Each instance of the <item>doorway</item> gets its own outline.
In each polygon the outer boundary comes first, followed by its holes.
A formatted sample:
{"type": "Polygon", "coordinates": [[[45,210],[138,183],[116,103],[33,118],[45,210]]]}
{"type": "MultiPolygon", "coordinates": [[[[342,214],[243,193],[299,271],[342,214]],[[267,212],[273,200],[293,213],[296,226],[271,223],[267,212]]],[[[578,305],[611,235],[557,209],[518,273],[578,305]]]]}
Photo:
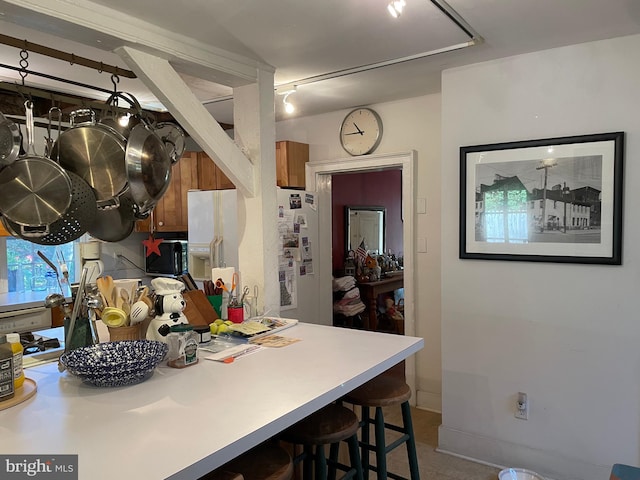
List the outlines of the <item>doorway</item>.
{"type": "MultiPolygon", "coordinates": [[[[363,172],[394,168],[402,170],[402,213],[403,219],[402,228],[404,263],[404,300],[405,334],[411,336],[415,335],[415,251],[414,236],[415,212],[414,208],[415,186],[415,151],[401,153],[360,156],[308,164],[306,170],[306,184],[308,190],[316,192],[319,216],[319,225],[323,225],[319,232],[318,257],[328,261],[318,262],[320,313],[322,318],[332,318],[332,262],[327,260],[332,257],[332,222],[331,191],[333,174],[363,172]]],[[[406,378],[411,387],[415,388],[415,359],[411,358],[406,363],[406,378]]]]}

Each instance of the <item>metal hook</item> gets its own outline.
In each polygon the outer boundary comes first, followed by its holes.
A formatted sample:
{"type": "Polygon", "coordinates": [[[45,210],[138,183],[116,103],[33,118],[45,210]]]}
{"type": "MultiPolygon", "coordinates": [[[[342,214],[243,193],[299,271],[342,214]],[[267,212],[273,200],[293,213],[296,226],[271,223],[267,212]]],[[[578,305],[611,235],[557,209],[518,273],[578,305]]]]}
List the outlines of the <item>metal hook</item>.
{"type": "MultiPolygon", "coordinates": [[[[27,69],[29,65],[28,59],[29,55],[28,51],[24,48],[19,53],[21,60],[19,61],[20,67],[19,75],[21,76],[22,82],[22,86],[26,85],[25,84],[25,79],[28,74],[27,69]]],[[[25,39],[25,48],[27,44],[27,42],[25,39]]]]}

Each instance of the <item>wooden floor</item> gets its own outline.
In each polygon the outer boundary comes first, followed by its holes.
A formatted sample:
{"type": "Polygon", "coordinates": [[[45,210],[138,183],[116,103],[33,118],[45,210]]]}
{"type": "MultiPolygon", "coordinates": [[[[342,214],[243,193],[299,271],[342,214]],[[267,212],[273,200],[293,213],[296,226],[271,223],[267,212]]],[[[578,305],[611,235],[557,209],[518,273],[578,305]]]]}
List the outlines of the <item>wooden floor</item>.
{"type": "MultiPolygon", "coordinates": [[[[499,469],[467,460],[454,456],[436,452],[438,433],[438,428],[441,423],[441,415],[433,412],[412,408],[412,416],[416,441],[419,468],[421,480],[497,480],[499,469]]],[[[389,454],[388,465],[389,471],[408,477],[409,471],[405,447],[400,447],[389,454]]],[[[399,422],[399,409],[385,409],[385,418],[393,422],[399,422]]],[[[393,434],[389,434],[389,439],[393,438],[393,434]]],[[[376,478],[372,473],[370,479],[376,478]]]]}

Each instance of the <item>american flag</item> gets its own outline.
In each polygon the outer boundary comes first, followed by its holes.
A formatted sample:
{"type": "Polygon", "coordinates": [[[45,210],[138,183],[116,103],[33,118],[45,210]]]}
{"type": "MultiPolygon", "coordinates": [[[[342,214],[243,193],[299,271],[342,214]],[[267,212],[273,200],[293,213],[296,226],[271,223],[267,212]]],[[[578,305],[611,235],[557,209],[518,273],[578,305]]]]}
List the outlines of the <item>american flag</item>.
{"type": "Polygon", "coordinates": [[[363,265],[365,261],[367,256],[367,252],[364,237],[355,252],[355,256],[359,265],[363,265]]]}

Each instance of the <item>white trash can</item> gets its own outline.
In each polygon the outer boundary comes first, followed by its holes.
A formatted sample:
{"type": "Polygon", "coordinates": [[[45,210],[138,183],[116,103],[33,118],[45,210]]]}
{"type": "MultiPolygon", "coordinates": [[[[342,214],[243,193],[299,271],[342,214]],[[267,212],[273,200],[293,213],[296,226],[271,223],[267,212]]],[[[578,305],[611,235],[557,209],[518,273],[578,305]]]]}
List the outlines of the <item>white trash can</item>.
{"type": "Polygon", "coordinates": [[[542,476],[530,470],[519,468],[508,468],[500,471],[498,475],[499,480],[546,480],[542,476]]]}

